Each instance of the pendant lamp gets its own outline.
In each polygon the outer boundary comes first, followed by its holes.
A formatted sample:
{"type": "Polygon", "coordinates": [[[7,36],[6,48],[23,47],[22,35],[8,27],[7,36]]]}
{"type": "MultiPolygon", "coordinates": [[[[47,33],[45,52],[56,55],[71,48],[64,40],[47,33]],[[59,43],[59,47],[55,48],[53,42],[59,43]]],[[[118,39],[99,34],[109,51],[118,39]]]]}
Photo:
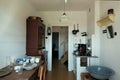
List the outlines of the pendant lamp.
{"type": "Polygon", "coordinates": [[[64,3],[64,11],[60,19],[60,21],[67,21],[68,19],[68,17],[65,11],[66,11],[66,6],[67,0],[65,0],[64,3]]]}

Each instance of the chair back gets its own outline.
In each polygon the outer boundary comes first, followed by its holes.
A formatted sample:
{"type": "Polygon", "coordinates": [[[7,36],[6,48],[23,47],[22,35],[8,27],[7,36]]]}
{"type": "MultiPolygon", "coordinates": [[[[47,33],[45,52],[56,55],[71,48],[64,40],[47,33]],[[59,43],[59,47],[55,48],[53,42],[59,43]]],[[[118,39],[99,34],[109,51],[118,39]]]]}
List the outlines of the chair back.
{"type": "Polygon", "coordinates": [[[46,71],[47,63],[45,61],[44,63],[40,65],[38,74],[39,80],[45,80],[46,78],[46,71]]]}

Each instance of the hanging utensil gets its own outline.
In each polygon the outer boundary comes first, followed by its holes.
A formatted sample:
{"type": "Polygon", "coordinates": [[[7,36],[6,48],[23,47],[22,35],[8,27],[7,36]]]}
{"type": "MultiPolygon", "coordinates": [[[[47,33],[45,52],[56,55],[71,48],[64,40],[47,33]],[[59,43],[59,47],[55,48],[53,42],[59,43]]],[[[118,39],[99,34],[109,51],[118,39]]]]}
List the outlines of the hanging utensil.
{"type": "Polygon", "coordinates": [[[74,30],[71,32],[75,35],[77,32],[77,30],[75,30],[75,23],[74,25],[74,30]]]}
{"type": "Polygon", "coordinates": [[[79,24],[77,24],[77,30],[75,31],[79,32],[79,24]]]}
{"type": "Polygon", "coordinates": [[[87,36],[87,32],[83,32],[82,31],[81,36],[87,36]]]}

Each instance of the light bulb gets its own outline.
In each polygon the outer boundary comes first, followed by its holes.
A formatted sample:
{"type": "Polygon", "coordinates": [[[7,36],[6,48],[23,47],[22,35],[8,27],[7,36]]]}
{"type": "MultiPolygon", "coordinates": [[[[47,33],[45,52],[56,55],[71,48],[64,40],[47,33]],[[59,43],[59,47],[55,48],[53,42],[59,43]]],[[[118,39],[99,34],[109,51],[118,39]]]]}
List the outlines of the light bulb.
{"type": "Polygon", "coordinates": [[[65,3],[67,3],[67,0],[65,0],[65,3]]]}

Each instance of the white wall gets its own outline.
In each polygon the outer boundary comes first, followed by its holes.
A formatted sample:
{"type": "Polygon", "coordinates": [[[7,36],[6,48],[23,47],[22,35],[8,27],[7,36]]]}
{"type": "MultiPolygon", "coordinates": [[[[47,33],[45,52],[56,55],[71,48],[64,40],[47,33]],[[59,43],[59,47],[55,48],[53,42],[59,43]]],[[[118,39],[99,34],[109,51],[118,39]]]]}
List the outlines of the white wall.
{"type": "Polygon", "coordinates": [[[98,57],[97,61],[93,61],[93,63],[95,63],[97,65],[101,64],[100,63],[100,56],[101,58],[100,48],[101,44],[100,41],[101,36],[100,38],[100,27],[96,25],[98,24],[96,23],[99,19],[100,11],[100,1],[97,1],[94,3],[95,7],[95,11],[94,15],[95,13],[94,18],[94,34],[92,36],[92,54],[93,56],[97,56],[98,57]]]}
{"type": "Polygon", "coordinates": [[[68,28],[66,27],[67,28],[63,27],[65,28],[61,29],[60,34],[60,40],[59,38],[60,42],[59,40],[60,43],[59,48],[60,46],[59,52],[60,50],[59,59],[61,59],[61,58],[66,51],[68,51],[68,28]]]}
{"type": "Polygon", "coordinates": [[[0,68],[4,67],[6,65],[5,60],[6,60],[6,56],[18,57],[23,56],[25,55],[26,49],[26,18],[30,15],[34,15],[32,14],[36,11],[35,10],[29,2],[27,2],[24,0],[0,0],[0,68]]]}
{"type": "Polygon", "coordinates": [[[108,26],[105,26],[101,27],[101,32],[100,30],[101,36],[101,65],[103,65],[111,68],[115,71],[115,75],[113,77],[112,76],[110,80],[120,80],[120,61],[119,63],[120,59],[120,52],[119,48],[120,50],[120,44],[119,46],[120,40],[120,33],[119,35],[120,29],[120,1],[101,1],[100,6],[100,17],[102,17],[106,15],[107,14],[107,10],[112,8],[113,10],[114,8],[115,18],[115,22],[107,25],[113,25],[113,27],[114,31],[118,33],[117,36],[116,36],[112,39],[108,39],[106,34],[103,34],[102,31],[103,30],[108,26]]]}
{"type": "Polygon", "coordinates": [[[95,1],[90,7],[90,8],[87,12],[87,32],[88,34],[87,39],[91,40],[90,41],[91,46],[90,44],[90,46],[92,50],[91,49],[92,53],[92,56],[96,56],[99,57],[95,59],[93,58],[90,59],[90,65],[99,65],[100,63],[100,27],[97,26],[96,22],[99,18],[99,16],[100,8],[99,10],[100,5],[99,7],[100,2],[99,1],[95,1]]]}
{"type": "Polygon", "coordinates": [[[92,34],[96,33],[95,32],[94,28],[95,29],[94,23],[95,21],[95,3],[93,3],[89,8],[87,11],[87,28],[88,38],[91,38],[92,34]]]}
{"type": "MultiPolygon", "coordinates": [[[[74,49],[73,45],[74,37],[77,43],[80,42],[80,41],[81,35],[80,33],[86,31],[87,31],[87,12],[85,11],[79,11],[67,12],[67,13],[69,20],[65,22],[61,22],[59,21],[60,17],[63,13],[62,11],[55,11],[49,12],[51,11],[47,11],[43,12],[37,12],[36,16],[37,15],[43,18],[43,19],[47,25],[47,27],[49,23],[50,26],[68,26],[68,36],[69,34],[68,39],[69,37],[68,42],[68,69],[69,71],[73,70],[73,58],[72,54],[74,49]],[[73,25],[75,24],[79,24],[79,28],[80,32],[76,35],[73,35],[72,32],[73,28],[74,29],[73,25]]],[[[46,41],[46,48],[48,51],[48,70],[52,70],[52,55],[51,57],[52,53],[51,54],[52,50],[51,48],[52,46],[51,42],[53,41],[51,41],[52,39],[50,35],[46,41]]],[[[85,42],[83,41],[81,41],[81,42],[85,42]]]]}

